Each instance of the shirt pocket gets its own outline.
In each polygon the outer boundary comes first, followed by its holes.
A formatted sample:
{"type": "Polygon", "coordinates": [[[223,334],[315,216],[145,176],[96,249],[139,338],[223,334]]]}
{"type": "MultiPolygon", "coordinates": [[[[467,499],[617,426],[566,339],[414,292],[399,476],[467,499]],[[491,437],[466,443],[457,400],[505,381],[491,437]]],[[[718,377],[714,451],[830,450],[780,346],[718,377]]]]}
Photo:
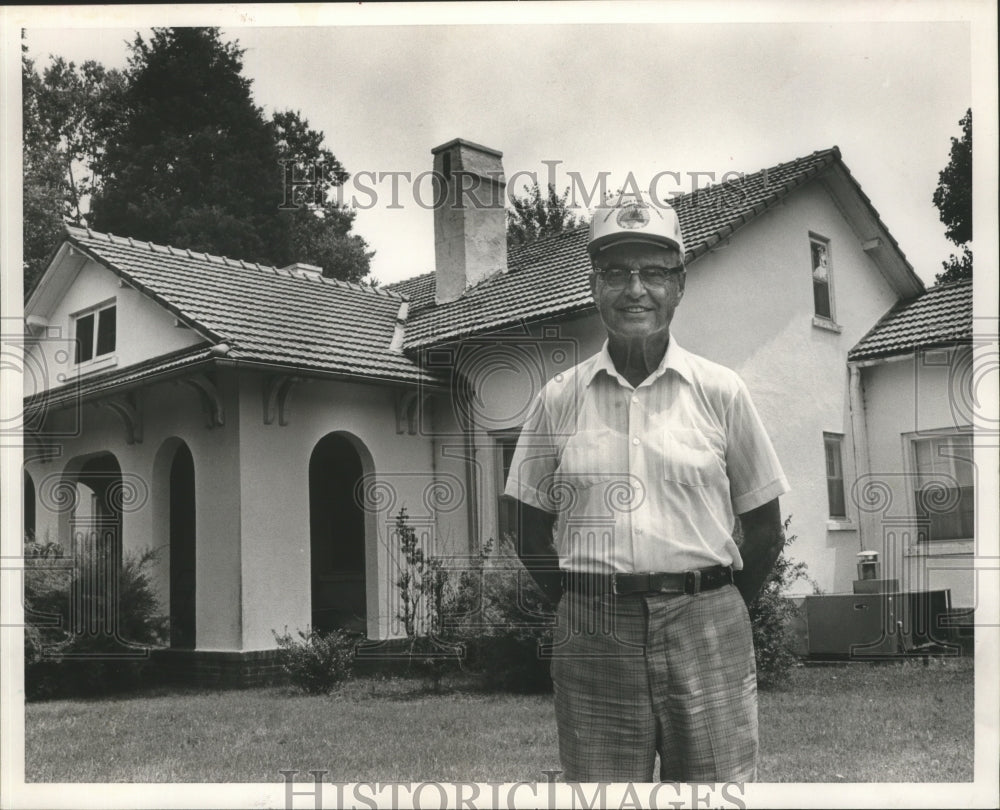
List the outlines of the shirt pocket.
{"type": "Polygon", "coordinates": [[[663,475],[664,479],[689,487],[704,487],[716,480],[722,471],[719,459],[704,435],[697,429],[664,429],[663,438],[663,475]]]}

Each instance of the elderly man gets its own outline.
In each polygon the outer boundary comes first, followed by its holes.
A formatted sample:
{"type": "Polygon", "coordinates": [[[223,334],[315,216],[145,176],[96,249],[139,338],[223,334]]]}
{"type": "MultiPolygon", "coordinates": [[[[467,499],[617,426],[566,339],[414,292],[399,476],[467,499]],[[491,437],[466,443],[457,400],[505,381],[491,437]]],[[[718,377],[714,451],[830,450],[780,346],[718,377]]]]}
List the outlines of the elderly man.
{"type": "MultiPolygon", "coordinates": [[[[597,210],[590,229],[591,290],[608,338],[600,352],[550,381],[542,390],[522,431],[505,492],[521,502],[520,556],[543,590],[560,603],[552,664],[561,761],[566,779],[584,781],[650,781],[657,752],[663,781],[750,781],[756,777],[757,695],[751,629],[746,606],[759,591],[783,546],[778,496],[789,490],[783,472],[744,383],[734,372],[684,350],[670,334],[670,323],[685,291],[684,245],[675,211],[627,197],[597,210]],[[733,539],[738,514],[744,539],[739,547],[733,539]]],[[[725,329],[726,313],[702,313],[725,329]]]]}

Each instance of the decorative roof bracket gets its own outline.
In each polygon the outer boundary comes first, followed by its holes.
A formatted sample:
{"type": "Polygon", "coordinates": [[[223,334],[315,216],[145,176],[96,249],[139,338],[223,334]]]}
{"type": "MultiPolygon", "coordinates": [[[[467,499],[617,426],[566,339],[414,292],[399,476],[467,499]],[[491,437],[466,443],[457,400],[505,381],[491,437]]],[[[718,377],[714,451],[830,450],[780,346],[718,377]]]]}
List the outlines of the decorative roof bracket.
{"type": "Polygon", "coordinates": [[[267,376],[264,380],[262,389],[263,423],[267,425],[273,424],[277,416],[278,425],[283,426],[288,424],[287,401],[292,388],[296,383],[305,382],[304,378],[298,376],[276,374],[267,376]]]}
{"type": "Polygon", "coordinates": [[[206,373],[200,373],[182,378],[177,382],[185,384],[193,388],[198,392],[207,417],[206,426],[210,429],[224,425],[225,419],[224,408],[222,400],[215,382],[206,373]]]}
{"type": "Polygon", "coordinates": [[[143,434],[142,416],[135,395],[131,393],[126,393],[97,402],[99,406],[108,408],[120,418],[125,429],[126,444],[131,445],[142,442],[143,434]]]}
{"type": "Polygon", "coordinates": [[[411,435],[416,435],[420,425],[420,419],[421,407],[428,397],[427,393],[417,389],[403,391],[397,394],[395,402],[396,433],[400,435],[404,433],[411,435]]]}

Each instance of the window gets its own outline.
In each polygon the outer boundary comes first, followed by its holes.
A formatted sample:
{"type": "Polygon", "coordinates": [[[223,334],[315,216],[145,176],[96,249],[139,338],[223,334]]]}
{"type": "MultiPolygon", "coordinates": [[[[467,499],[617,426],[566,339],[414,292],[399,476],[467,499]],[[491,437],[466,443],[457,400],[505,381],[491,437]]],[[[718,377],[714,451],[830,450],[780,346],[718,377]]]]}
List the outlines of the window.
{"type": "Polygon", "coordinates": [[[498,469],[498,493],[497,522],[498,540],[508,534],[516,537],[519,523],[519,502],[515,499],[504,495],[503,493],[511,466],[520,431],[520,429],[494,434],[497,449],[498,469]]]}
{"type": "Polygon", "coordinates": [[[98,357],[112,353],[116,346],[116,306],[112,304],[76,316],[75,321],[76,353],[76,364],[86,363],[98,357]]]}
{"type": "Polygon", "coordinates": [[[814,304],[815,316],[833,321],[833,314],[831,288],[831,271],[828,241],[819,237],[811,236],[810,241],[814,304]]]}
{"type": "Polygon", "coordinates": [[[824,433],[826,472],[829,515],[831,519],[845,520],[847,516],[845,497],[842,453],[843,443],[843,438],[842,434],[824,433]]]}
{"type": "Polygon", "coordinates": [[[912,440],[915,477],[914,488],[916,514],[928,523],[927,541],[972,539],[974,535],[974,487],[972,449],[972,434],[964,433],[912,440]]]}

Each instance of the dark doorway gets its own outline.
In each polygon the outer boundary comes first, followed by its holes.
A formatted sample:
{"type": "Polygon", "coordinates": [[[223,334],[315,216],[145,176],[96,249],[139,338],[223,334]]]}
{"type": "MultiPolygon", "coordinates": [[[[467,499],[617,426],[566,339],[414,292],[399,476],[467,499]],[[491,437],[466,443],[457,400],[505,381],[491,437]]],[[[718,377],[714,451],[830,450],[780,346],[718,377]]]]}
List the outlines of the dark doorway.
{"type": "Polygon", "coordinates": [[[120,466],[112,454],[103,454],[92,458],[83,464],[76,481],[77,496],[74,502],[70,521],[72,542],[71,553],[80,575],[73,577],[71,617],[72,631],[78,634],[101,635],[118,638],[119,634],[119,580],[122,564],[122,501],[125,495],[120,466]]]}
{"type": "Polygon", "coordinates": [[[312,628],[323,631],[340,628],[366,632],[365,539],[364,511],[356,501],[355,492],[363,473],[361,457],[349,440],[340,434],[329,434],[318,442],[311,456],[309,469],[311,542],[310,547],[312,599],[312,628]]]}
{"type": "Polygon", "coordinates": [[[169,491],[170,605],[170,647],[194,650],[196,644],[196,528],[194,464],[191,453],[186,444],[181,444],[176,451],[170,470],[169,491]]]}
{"type": "Polygon", "coordinates": [[[24,538],[27,539],[35,540],[36,526],[36,495],[34,483],[31,475],[25,471],[23,477],[24,485],[23,494],[23,516],[24,538]]]}

